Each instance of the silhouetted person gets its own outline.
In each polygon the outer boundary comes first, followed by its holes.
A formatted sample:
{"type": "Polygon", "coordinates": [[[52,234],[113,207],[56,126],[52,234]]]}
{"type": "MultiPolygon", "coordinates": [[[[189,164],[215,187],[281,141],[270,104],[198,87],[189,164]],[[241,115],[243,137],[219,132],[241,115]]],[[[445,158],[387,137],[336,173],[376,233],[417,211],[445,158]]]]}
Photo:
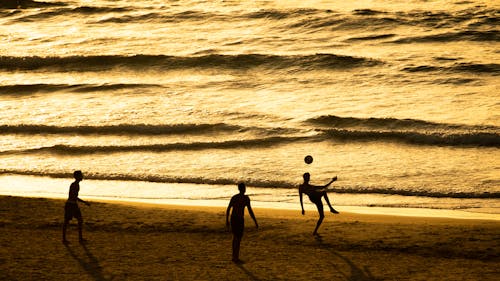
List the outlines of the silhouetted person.
{"type": "Polygon", "coordinates": [[[310,178],[310,174],[306,172],[303,176],[304,181],[299,187],[299,192],[300,202],[302,210],[302,215],[306,214],[305,213],[303,205],[303,193],[305,193],[309,198],[311,202],[315,204],[318,210],[319,216],[317,224],[313,233],[313,235],[317,235],[317,232],[324,218],[323,204],[321,198],[324,197],[332,213],[338,214],[339,212],[334,209],[331,205],[325,189],[326,188],[335,181],[337,180],[336,175],[330,182],[323,186],[317,186],[309,184],[310,178]]]}
{"type": "Polygon", "coordinates": [[[246,187],[244,183],[239,183],[238,188],[240,193],[233,196],[230,201],[226,213],[226,225],[229,227],[230,224],[233,235],[232,250],[232,262],[240,262],[239,257],[240,245],[244,230],[244,211],[246,206],[250,215],[253,220],[254,220],[256,228],[258,228],[258,224],[250,204],[250,200],[249,196],[245,195],[246,187]],[[229,222],[229,214],[232,207],[231,219],[229,222]]]}
{"type": "Polygon", "coordinates": [[[81,212],[78,206],[78,201],[82,202],[88,206],[90,206],[89,203],[79,198],[78,195],[80,189],[79,182],[83,180],[83,176],[82,172],[78,170],[79,171],[74,171],[73,175],[75,180],[70,186],[68,200],[66,201],[65,208],[64,220],[63,229],[63,243],[67,243],[66,236],[66,232],[67,226],[72,218],[76,218],[78,221],[79,241],[81,242],[86,241],[83,239],[82,230],[83,219],[81,213],[81,212]]]}

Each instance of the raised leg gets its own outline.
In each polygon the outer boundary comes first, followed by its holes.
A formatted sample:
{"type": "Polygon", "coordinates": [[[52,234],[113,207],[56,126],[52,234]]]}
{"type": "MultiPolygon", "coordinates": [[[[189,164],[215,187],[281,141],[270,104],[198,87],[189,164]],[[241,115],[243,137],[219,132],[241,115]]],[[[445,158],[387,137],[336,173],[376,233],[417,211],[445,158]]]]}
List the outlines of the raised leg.
{"type": "Polygon", "coordinates": [[[331,204],[327,195],[326,190],[324,193],[323,191],[323,196],[325,199],[325,200],[327,203],[330,209],[330,212],[337,214],[340,213],[334,209],[331,204]]]}

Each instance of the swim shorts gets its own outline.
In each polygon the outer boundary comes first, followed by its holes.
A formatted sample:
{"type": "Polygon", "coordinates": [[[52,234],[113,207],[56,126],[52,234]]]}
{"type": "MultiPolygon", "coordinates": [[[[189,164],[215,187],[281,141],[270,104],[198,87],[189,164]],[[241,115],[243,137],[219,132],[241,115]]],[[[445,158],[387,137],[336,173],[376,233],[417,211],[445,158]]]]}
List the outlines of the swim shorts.
{"type": "Polygon", "coordinates": [[[75,203],[70,202],[66,202],[65,207],[65,214],[64,216],[66,221],[68,221],[72,219],[72,218],[76,218],[80,220],[82,217],[81,212],[77,204],[75,203]]]}
{"type": "Polygon", "coordinates": [[[243,236],[244,226],[244,218],[235,216],[231,216],[231,228],[233,235],[237,237],[241,237],[243,236]]]}

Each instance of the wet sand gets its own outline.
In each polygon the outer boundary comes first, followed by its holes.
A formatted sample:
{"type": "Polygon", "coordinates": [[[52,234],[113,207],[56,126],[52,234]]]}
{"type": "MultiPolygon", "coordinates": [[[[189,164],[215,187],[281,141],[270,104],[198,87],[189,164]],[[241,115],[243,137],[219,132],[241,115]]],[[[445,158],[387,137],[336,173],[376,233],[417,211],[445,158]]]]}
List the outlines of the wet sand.
{"type": "Polygon", "coordinates": [[[354,214],[344,212],[338,215],[327,214],[320,231],[321,237],[315,237],[311,234],[317,219],[317,212],[307,211],[305,216],[300,215],[300,210],[282,210],[254,208],[260,227],[257,231],[248,215],[241,250],[242,265],[231,262],[231,234],[225,227],[225,208],[209,207],[92,202],[91,206],[80,205],[85,221],[84,226],[85,245],[78,243],[76,220],[72,221],[68,231],[69,245],[61,243],[61,234],[64,200],[0,196],[0,271],[3,280],[498,280],[500,276],[500,225],[498,221],[354,214]]]}

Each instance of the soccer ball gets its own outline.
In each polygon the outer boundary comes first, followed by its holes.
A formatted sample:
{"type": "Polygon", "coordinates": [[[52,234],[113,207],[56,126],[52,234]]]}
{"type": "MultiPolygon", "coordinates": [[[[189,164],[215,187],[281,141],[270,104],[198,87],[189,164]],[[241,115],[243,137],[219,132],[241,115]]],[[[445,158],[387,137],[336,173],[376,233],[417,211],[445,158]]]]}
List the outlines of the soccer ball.
{"type": "Polygon", "coordinates": [[[313,161],[313,157],[311,155],[307,155],[304,159],[304,162],[307,164],[311,164],[313,161]]]}

